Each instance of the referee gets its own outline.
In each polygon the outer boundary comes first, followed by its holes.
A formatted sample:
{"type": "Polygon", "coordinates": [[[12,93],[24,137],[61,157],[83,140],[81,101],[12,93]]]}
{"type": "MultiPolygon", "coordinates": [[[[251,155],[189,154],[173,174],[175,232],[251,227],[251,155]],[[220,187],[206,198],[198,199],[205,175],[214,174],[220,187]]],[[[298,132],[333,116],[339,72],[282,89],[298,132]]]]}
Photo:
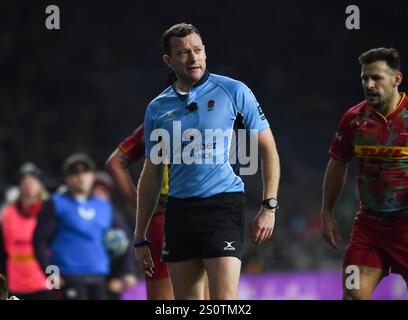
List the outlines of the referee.
{"type": "Polygon", "coordinates": [[[164,50],[163,60],[168,67],[173,70],[177,78],[175,82],[152,101],[147,107],[144,123],[145,130],[146,158],[139,182],[134,245],[138,262],[148,275],[154,274],[154,266],[146,236],[148,226],[160,195],[165,161],[159,161],[161,157],[168,159],[170,165],[169,192],[165,214],[165,238],[162,255],[168,266],[175,299],[203,299],[204,273],[208,272],[210,299],[237,299],[244,234],[244,185],[240,177],[235,174],[228,158],[235,119],[240,115],[246,128],[257,140],[262,164],[263,182],[263,200],[252,227],[253,244],[260,244],[271,237],[274,226],[280,170],[279,158],[269,124],[252,92],[244,83],[224,76],[212,74],[206,69],[206,52],[199,32],[193,25],[182,23],[173,26],[164,33],[162,39],[164,50]],[[209,138],[210,132],[230,132],[224,136],[225,143],[209,138]]]}

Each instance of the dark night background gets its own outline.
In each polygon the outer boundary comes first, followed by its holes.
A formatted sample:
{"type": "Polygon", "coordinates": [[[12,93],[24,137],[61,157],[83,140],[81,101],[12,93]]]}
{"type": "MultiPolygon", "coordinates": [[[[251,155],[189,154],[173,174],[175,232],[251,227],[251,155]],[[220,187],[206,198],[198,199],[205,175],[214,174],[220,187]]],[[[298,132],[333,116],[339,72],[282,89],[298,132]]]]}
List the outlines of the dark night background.
{"type": "MultiPolygon", "coordinates": [[[[253,90],[269,121],[280,152],[282,172],[276,230],[272,240],[259,247],[247,246],[243,272],[340,268],[345,245],[357,207],[357,197],[352,170],[344,193],[337,208],[337,214],[343,235],[342,247],[337,253],[329,249],[320,236],[319,215],[323,174],[328,158],[327,151],[340,117],[347,109],[363,99],[358,56],[368,49],[383,46],[396,48],[402,56],[402,72],[407,74],[408,48],[406,41],[406,22],[408,18],[408,4],[404,1],[288,1],[278,2],[254,1],[152,1],[2,1],[0,5],[0,194],[15,183],[16,169],[25,161],[34,161],[46,174],[48,186],[52,191],[61,181],[60,166],[65,157],[76,151],[89,152],[102,170],[104,162],[120,141],[142,122],[146,104],[165,88],[167,72],[162,63],[161,34],[171,25],[181,22],[193,23],[200,30],[207,52],[207,64],[210,71],[241,80],[253,90]],[[59,5],[61,15],[61,30],[47,30],[44,23],[46,18],[45,9],[50,4],[59,5]],[[346,8],[350,4],[359,5],[361,15],[360,30],[349,30],[345,28],[346,8]]],[[[259,176],[245,178],[248,204],[248,223],[252,220],[261,199],[262,184],[259,176]]],[[[116,196],[117,206],[132,215],[122,197],[116,196]]],[[[134,171],[136,179],[140,171],[140,165],[134,171]]],[[[408,87],[404,81],[400,91],[408,87]]]]}

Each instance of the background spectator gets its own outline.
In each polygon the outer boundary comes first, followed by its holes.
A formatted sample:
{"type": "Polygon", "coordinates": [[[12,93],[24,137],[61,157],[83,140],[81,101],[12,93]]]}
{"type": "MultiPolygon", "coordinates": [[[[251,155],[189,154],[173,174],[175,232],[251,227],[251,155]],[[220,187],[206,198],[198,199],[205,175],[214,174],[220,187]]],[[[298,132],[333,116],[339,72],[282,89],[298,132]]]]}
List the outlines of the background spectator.
{"type": "MultiPolygon", "coordinates": [[[[110,266],[110,273],[108,277],[108,291],[109,299],[115,300],[119,299],[121,293],[131,288],[138,281],[135,275],[136,271],[136,261],[134,255],[134,251],[130,241],[133,237],[133,233],[124,217],[118,210],[114,208],[114,214],[117,227],[113,232],[117,235],[112,237],[112,247],[115,251],[111,253],[110,266]],[[123,238],[121,231],[123,231],[126,238],[123,238]]],[[[93,190],[94,194],[108,201],[112,201],[112,192],[114,188],[114,182],[106,172],[97,172],[93,190]]]]}
{"type": "Polygon", "coordinates": [[[46,277],[35,257],[33,242],[33,234],[37,224],[37,219],[43,203],[48,197],[48,193],[45,189],[41,181],[41,171],[34,163],[24,163],[20,168],[18,172],[19,190],[19,196],[15,202],[5,207],[3,210],[0,228],[0,273],[4,273],[7,277],[10,291],[22,299],[52,299],[54,295],[46,286],[46,277]]]}

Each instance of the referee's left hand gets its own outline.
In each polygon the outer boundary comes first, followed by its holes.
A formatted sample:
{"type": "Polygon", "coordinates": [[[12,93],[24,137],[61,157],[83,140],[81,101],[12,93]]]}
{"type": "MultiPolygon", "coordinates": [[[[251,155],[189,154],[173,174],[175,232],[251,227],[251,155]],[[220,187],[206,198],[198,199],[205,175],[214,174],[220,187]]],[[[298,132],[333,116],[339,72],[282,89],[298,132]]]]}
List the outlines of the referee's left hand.
{"type": "Polygon", "coordinates": [[[263,208],[261,208],[254,220],[251,233],[252,239],[253,244],[259,244],[269,239],[272,235],[274,227],[275,221],[275,210],[271,210],[263,208]]]}

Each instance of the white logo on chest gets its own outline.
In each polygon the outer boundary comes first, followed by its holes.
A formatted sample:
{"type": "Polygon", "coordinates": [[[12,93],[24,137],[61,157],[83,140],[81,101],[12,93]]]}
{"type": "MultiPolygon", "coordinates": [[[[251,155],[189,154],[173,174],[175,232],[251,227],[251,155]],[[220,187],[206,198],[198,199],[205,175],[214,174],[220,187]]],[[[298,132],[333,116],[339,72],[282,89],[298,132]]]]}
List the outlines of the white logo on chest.
{"type": "Polygon", "coordinates": [[[90,220],[94,218],[96,213],[94,208],[90,208],[88,209],[83,207],[79,207],[78,210],[78,214],[79,212],[80,217],[86,220],[90,220]]]}

